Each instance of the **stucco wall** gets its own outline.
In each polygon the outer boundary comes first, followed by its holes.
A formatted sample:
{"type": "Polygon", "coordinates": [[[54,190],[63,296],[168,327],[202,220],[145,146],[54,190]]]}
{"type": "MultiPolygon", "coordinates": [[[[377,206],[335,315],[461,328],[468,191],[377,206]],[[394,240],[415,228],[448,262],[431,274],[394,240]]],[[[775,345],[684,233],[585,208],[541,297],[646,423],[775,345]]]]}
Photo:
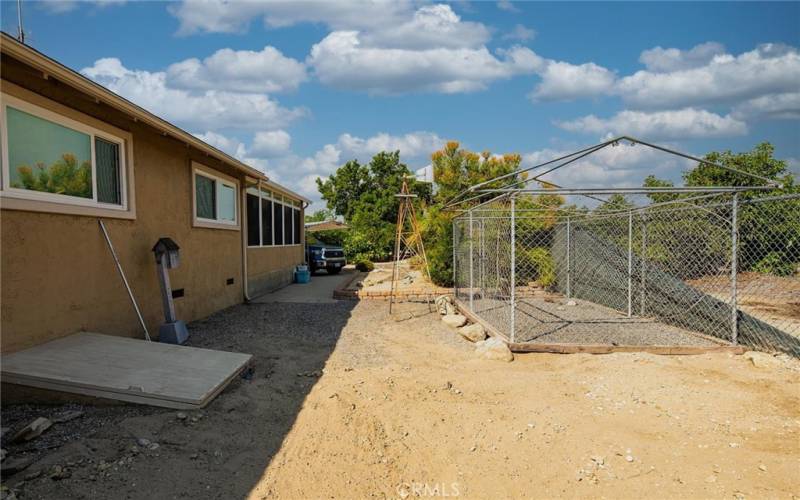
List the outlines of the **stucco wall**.
{"type": "MultiPolygon", "coordinates": [[[[130,133],[135,180],[136,220],[104,219],[109,233],[152,335],[156,334],[163,316],[152,246],[160,236],[172,237],[181,246],[181,265],[170,273],[173,289],[184,288],[184,297],[175,299],[178,318],[190,321],[242,301],[242,236],[239,230],[197,228],[192,226],[191,160],[243,180],[242,175],[175,140],[76,93],[69,88],[18,67],[11,67],[3,60],[3,92],[12,89],[6,79],[103,120],[130,133]],[[234,284],[226,285],[228,278],[234,278],[234,284]]],[[[96,217],[43,213],[3,209],[0,213],[0,226],[2,279],[0,283],[0,317],[2,321],[1,351],[11,352],[81,330],[126,336],[142,336],[140,327],[99,228],[96,217]]]]}
{"type": "Polygon", "coordinates": [[[291,283],[295,266],[304,262],[304,245],[293,245],[295,246],[276,247],[248,248],[247,253],[248,281],[250,297],[256,297],[291,283]]]}

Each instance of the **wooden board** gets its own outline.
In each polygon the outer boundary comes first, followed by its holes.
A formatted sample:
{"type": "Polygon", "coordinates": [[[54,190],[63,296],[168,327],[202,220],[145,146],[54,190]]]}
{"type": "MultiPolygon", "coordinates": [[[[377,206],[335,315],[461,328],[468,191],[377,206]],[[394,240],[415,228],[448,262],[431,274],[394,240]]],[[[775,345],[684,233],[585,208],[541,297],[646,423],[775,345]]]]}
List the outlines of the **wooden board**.
{"type": "Polygon", "coordinates": [[[0,373],[3,382],[164,407],[186,409],[205,407],[251,360],[251,355],[152,342],[128,338],[81,332],[28,349],[3,356],[0,362],[0,373]]]}

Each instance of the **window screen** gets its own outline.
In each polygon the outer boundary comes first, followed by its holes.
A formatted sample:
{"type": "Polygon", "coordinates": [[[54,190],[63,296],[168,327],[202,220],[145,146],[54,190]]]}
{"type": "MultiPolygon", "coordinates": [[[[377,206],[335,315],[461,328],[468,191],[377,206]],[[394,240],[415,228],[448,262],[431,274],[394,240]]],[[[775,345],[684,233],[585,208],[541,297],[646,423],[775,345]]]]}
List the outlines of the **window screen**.
{"type": "Polygon", "coordinates": [[[255,195],[248,192],[246,196],[247,224],[248,246],[256,246],[260,245],[260,235],[259,226],[260,222],[259,211],[259,197],[256,193],[255,195]]]}
{"type": "Polygon", "coordinates": [[[96,173],[97,179],[97,198],[99,202],[120,205],[121,201],[120,168],[119,145],[96,137],[95,142],[96,173]]]}
{"type": "Polygon", "coordinates": [[[301,211],[298,209],[294,209],[294,240],[295,244],[301,244],[302,224],[301,211]]]}
{"type": "Polygon", "coordinates": [[[274,215],[275,241],[275,245],[280,245],[284,244],[283,237],[283,206],[278,203],[274,203],[274,207],[273,211],[274,215]]]}
{"type": "Polygon", "coordinates": [[[195,177],[196,201],[196,214],[198,218],[209,219],[216,219],[216,202],[215,181],[207,177],[196,174],[195,177]]]}
{"type": "Polygon", "coordinates": [[[225,184],[221,182],[216,182],[218,189],[218,203],[219,219],[225,221],[236,221],[236,202],[235,189],[233,186],[225,184]]]}
{"type": "Polygon", "coordinates": [[[89,135],[27,113],[8,106],[6,111],[8,152],[10,185],[15,188],[53,193],[84,198],[93,198],[93,190],[91,156],[91,139],[89,135]]]}
{"type": "Polygon", "coordinates": [[[262,245],[268,246],[273,244],[273,228],[272,221],[273,201],[266,199],[262,199],[262,245]]]}
{"type": "Polygon", "coordinates": [[[290,206],[284,206],[284,240],[285,244],[290,245],[297,242],[293,242],[293,232],[292,209],[290,206]]]}

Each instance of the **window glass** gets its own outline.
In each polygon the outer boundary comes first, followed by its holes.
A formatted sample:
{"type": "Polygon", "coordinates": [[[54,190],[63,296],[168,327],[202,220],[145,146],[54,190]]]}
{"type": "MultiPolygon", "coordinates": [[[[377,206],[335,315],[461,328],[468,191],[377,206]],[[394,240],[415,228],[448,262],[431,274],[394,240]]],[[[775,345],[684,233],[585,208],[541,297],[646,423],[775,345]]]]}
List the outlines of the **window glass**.
{"type": "Polygon", "coordinates": [[[216,219],[216,202],[215,181],[202,175],[196,174],[195,177],[196,199],[196,214],[198,218],[209,219],[213,220],[216,219]]]}
{"type": "Polygon", "coordinates": [[[6,111],[10,186],[17,188],[46,192],[89,199],[93,199],[93,189],[91,159],[91,139],[89,135],[7,106],[6,111]]]}
{"type": "Polygon", "coordinates": [[[273,202],[267,199],[262,199],[262,245],[268,246],[273,244],[273,231],[272,226],[273,202]]]}
{"type": "Polygon", "coordinates": [[[97,200],[100,202],[118,205],[122,203],[121,199],[120,178],[120,148],[118,144],[96,137],[95,140],[95,152],[97,184],[97,200]]]}
{"type": "Polygon", "coordinates": [[[248,246],[256,246],[260,245],[260,233],[259,226],[260,222],[259,213],[259,197],[256,190],[252,189],[247,189],[246,201],[248,246]]]}
{"type": "Polygon", "coordinates": [[[284,243],[289,245],[293,244],[293,232],[292,209],[288,206],[284,206],[284,243]]]}
{"type": "Polygon", "coordinates": [[[283,236],[283,206],[278,203],[274,203],[273,211],[274,217],[275,240],[274,243],[276,245],[284,245],[283,236]]]}
{"type": "Polygon", "coordinates": [[[236,204],[235,189],[233,186],[217,181],[218,195],[218,207],[219,219],[225,221],[236,221],[236,204]]]}
{"type": "Polygon", "coordinates": [[[301,211],[297,209],[294,209],[294,241],[296,245],[301,243],[301,211]]]}

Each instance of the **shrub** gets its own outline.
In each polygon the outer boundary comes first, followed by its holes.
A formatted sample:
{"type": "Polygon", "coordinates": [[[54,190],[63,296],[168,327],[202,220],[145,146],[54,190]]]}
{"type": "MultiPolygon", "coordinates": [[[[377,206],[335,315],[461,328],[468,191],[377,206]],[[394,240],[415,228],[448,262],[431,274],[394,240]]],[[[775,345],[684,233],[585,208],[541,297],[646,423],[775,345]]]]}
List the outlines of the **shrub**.
{"type": "Polygon", "coordinates": [[[546,287],[552,285],[556,282],[555,264],[548,249],[540,247],[520,251],[518,254],[517,271],[519,284],[525,284],[531,281],[535,281],[541,286],[546,287]]]}
{"type": "Polygon", "coordinates": [[[365,260],[361,259],[363,260],[358,260],[355,265],[355,267],[358,271],[363,272],[369,272],[373,270],[374,270],[374,263],[368,260],[365,260]]]}
{"type": "Polygon", "coordinates": [[[791,262],[790,258],[782,253],[773,251],[769,253],[755,264],[752,268],[753,271],[765,274],[771,274],[779,276],[792,276],[795,272],[797,264],[791,262]]]}

